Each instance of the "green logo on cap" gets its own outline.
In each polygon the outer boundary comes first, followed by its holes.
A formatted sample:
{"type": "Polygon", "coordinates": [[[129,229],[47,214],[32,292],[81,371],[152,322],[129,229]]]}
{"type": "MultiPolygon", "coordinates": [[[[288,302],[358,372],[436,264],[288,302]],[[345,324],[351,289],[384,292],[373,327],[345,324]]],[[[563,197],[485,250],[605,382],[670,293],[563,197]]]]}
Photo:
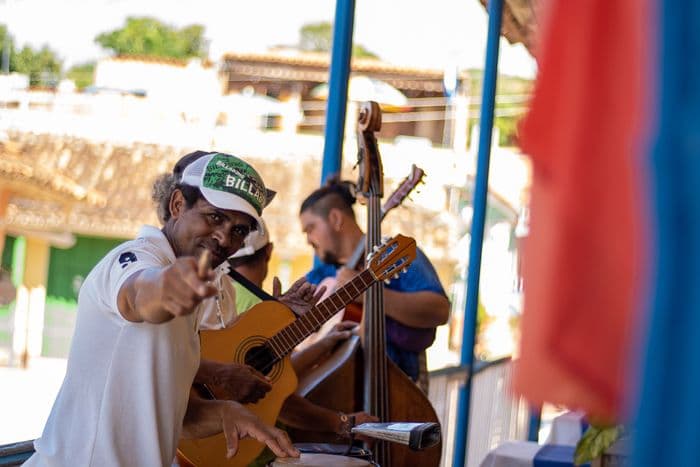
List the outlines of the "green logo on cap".
{"type": "Polygon", "coordinates": [[[242,160],[232,156],[220,154],[215,154],[207,165],[205,173],[203,177],[203,186],[210,189],[227,192],[242,198],[251,204],[260,216],[262,213],[262,209],[267,203],[267,191],[259,174],[248,164],[242,160]]]}

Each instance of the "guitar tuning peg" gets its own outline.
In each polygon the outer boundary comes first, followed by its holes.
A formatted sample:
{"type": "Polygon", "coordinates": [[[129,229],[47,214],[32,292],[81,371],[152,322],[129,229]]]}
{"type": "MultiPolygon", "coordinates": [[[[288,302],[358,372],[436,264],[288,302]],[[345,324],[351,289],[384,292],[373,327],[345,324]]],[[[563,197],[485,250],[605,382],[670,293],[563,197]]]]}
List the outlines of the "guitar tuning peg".
{"type": "Polygon", "coordinates": [[[378,251],[380,247],[378,246],[380,245],[376,245],[373,247],[373,251],[375,252],[378,251]]]}
{"type": "Polygon", "coordinates": [[[397,273],[392,277],[395,279],[399,279],[399,273],[397,273]]]}
{"type": "Polygon", "coordinates": [[[406,273],[408,272],[407,268],[403,268],[401,271],[401,273],[405,274],[406,273]]]}
{"type": "Polygon", "coordinates": [[[387,285],[391,284],[390,283],[390,279],[388,278],[384,280],[384,283],[387,285]]]}

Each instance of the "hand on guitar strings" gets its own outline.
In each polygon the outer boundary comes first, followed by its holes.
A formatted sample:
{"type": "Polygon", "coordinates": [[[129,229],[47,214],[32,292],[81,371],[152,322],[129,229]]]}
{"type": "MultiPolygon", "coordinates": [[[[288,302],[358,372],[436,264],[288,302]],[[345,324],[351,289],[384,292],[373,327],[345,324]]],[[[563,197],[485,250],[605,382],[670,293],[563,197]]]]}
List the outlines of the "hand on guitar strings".
{"type": "Polygon", "coordinates": [[[351,321],[343,321],[333,326],[333,327],[321,340],[328,351],[332,350],[338,343],[346,340],[353,335],[356,335],[359,327],[358,323],[351,321]]]}
{"type": "Polygon", "coordinates": [[[328,333],[318,340],[298,351],[294,351],[291,356],[292,364],[297,374],[303,375],[326,359],[334,350],[339,343],[346,340],[356,333],[358,327],[357,323],[350,321],[345,321],[336,324],[328,333]]]}
{"type": "Polygon", "coordinates": [[[227,451],[227,458],[233,457],[238,450],[239,440],[248,437],[252,438],[267,445],[274,453],[278,457],[299,457],[300,453],[292,444],[286,432],[267,425],[253,413],[241,405],[232,401],[228,401],[222,413],[223,432],[226,439],[227,451]]]}
{"type": "Polygon", "coordinates": [[[281,295],[281,283],[276,276],[273,280],[273,296],[279,299],[279,301],[291,309],[296,315],[300,316],[311,310],[320,299],[326,290],[325,286],[318,287],[310,283],[303,277],[294,282],[287,292],[281,295]]]}
{"type": "Polygon", "coordinates": [[[210,360],[202,359],[195,381],[208,385],[219,399],[233,400],[244,404],[254,403],[263,398],[272,388],[268,378],[249,366],[237,363],[223,363],[210,360]]]}

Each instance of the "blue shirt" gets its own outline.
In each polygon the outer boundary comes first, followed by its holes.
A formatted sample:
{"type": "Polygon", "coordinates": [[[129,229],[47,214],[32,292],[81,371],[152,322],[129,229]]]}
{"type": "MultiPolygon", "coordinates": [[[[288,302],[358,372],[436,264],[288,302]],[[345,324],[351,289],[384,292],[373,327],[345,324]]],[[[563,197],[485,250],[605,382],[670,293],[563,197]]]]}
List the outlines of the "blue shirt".
{"type": "MultiPolygon", "coordinates": [[[[407,375],[416,381],[419,371],[418,354],[431,345],[435,337],[435,328],[416,328],[405,325],[386,315],[387,354],[407,375]]],[[[399,274],[399,277],[390,281],[386,288],[400,292],[412,292],[427,291],[437,293],[446,297],[446,295],[433,266],[421,250],[417,248],[416,257],[407,269],[405,273],[399,274]]],[[[322,264],[306,274],[307,281],[317,285],[325,278],[335,276],[337,267],[329,264],[322,264]]]]}

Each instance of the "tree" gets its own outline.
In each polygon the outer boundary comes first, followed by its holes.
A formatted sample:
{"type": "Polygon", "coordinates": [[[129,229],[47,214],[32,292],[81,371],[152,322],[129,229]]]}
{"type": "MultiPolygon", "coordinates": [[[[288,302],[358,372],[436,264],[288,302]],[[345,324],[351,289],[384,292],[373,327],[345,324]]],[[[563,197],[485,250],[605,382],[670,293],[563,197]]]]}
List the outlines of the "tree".
{"type": "Polygon", "coordinates": [[[320,22],[318,23],[311,23],[303,25],[300,30],[300,36],[299,49],[306,51],[320,51],[327,52],[331,50],[332,44],[332,25],[328,22],[320,22]]]}
{"type": "Polygon", "coordinates": [[[375,54],[367,49],[363,46],[359,44],[353,44],[352,52],[352,56],[358,58],[371,58],[378,59],[379,57],[375,54]]]}
{"type": "Polygon", "coordinates": [[[77,88],[81,90],[88,86],[92,85],[94,81],[95,62],[85,62],[87,63],[77,64],[71,67],[66,73],[66,77],[74,82],[75,82],[77,88]]]}
{"type": "Polygon", "coordinates": [[[203,36],[204,32],[204,27],[200,25],[192,25],[179,29],[165,24],[156,19],[147,17],[129,17],[122,28],[100,34],[95,38],[95,42],[107,49],[111,50],[117,55],[137,55],[185,59],[195,57],[205,58],[206,54],[206,42],[203,36]]]}
{"type": "MultiPolygon", "coordinates": [[[[319,22],[317,23],[309,23],[302,26],[300,32],[299,48],[304,51],[325,52],[330,52],[332,45],[332,24],[329,22],[319,22]]],[[[359,58],[378,58],[378,56],[359,44],[353,44],[352,51],[352,56],[359,58]]]]}
{"type": "Polygon", "coordinates": [[[46,45],[37,51],[25,44],[19,51],[15,46],[11,36],[5,25],[0,25],[0,57],[6,57],[5,51],[9,50],[9,64],[8,68],[9,72],[15,72],[28,75],[31,86],[41,85],[46,86],[55,86],[58,82],[62,67],[62,62],[58,57],[56,53],[46,45]]]}
{"type": "Polygon", "coordinates": [[[9,67],[10,55],[14,48],[14,44],[12,39],[5,25],[0,24],[0,71],[4,72],[9,71],[9,67]]]}

